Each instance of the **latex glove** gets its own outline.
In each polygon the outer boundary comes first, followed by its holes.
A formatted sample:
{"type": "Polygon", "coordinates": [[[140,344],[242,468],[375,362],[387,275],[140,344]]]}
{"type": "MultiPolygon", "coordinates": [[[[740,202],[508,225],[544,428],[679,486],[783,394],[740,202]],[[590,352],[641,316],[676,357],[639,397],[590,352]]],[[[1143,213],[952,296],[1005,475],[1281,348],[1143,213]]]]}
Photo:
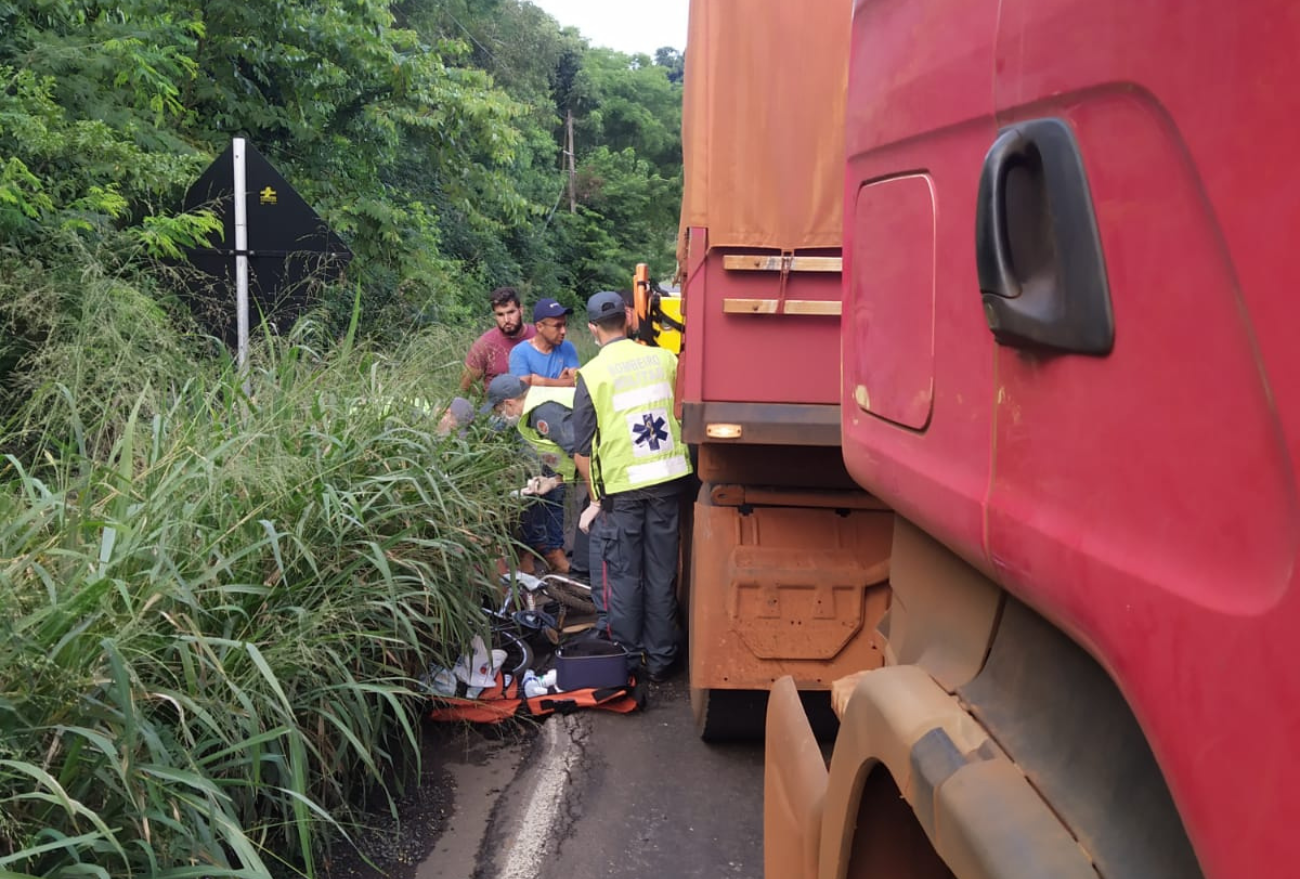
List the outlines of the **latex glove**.
{"type": "Polygon", "coordinates": [[[561,483],[561,479],[555,476],[549,477],[539,477],[532,477],[525,486],[519,493],[526,496],[538,496],[547,494],[554,490],[561,483]]]}
{"type": "Polygon", "coordinates": [[[591,502],[584,510],[580,516],[578,523],[578,527],[585,533],[589,533],[590,528],[601,508],[598,502],[591,502]]]}

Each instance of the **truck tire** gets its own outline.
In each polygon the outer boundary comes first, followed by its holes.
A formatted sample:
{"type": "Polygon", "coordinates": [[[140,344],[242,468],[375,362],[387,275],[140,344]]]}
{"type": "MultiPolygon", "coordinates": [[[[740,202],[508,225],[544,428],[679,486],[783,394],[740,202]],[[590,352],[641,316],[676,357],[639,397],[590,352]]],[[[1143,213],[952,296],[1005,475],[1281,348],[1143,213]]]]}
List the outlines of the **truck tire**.
{"type": "Polygon", "coordinates": [[[834,742],[839,728],[839,720],[833,709],[829,691],[799,691],[800,699],[815,737],[819,742],[828,743],[834,742]]]}
{"type": "Polygon", "coordinates": [[[764,733],[768,692],[755,690],[732,690],[697,688],[691,687],[691,704],[697,733],[703,741],[713,743],[762,739],[764,733]]]}
{"type": "MultiPolygon", "coordinates": [[[[705,742],[750,741],[764,739],[768,696],[768,691],[691,688],[691,702],[697,734],[705,742]]],[[[815,736],[821,742],[833,742],[840,723],[830,705],[829,692],[800,692],[800,698],[815,736]]]]}

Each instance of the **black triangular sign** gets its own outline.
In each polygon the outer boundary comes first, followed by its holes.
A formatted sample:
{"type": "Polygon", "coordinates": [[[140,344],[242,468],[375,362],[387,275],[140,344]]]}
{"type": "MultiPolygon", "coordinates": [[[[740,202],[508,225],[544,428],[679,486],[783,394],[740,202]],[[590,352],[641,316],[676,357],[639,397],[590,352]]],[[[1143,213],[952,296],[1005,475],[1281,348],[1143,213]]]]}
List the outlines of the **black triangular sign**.
{"type": "MultiPolygon", "coordinates": [[[[245,140],[245,163],[251,322],[255,332],[264,317],[274,331],[284,331],[312,304],[313,294],[320,284],[335,280],[352,257],[351,251],[267,160],[245,140]]],[[[222,152],[187,191],[182,207],[187,211],[205,207],[217,214],[223,222],[224,239],[211,248],[186,251],[191,264],[203,274],[186,278],[187,294],[196,315],[208,330],[233,346],[235,341],[234,283],[235,273],[233,145],[222,152]]]]}

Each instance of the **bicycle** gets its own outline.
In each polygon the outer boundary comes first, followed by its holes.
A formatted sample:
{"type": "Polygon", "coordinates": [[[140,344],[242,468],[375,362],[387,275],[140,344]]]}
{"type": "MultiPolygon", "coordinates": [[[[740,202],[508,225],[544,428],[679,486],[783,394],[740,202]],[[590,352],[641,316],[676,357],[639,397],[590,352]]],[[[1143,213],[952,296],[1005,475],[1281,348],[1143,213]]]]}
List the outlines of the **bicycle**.
{"type": "MultiPolygon", "coordinates": [[[[553,600],[568,608],[593,614],[595,607],[590,595],[590,587],[574,579],[555,574],[538,577],[520,572],[502,576],[503,594],[499,605],[479,607],[487,620],[490,644],[485,645],[476,637],[477,647],[470,655],[485,651],[501,651],[505,657],[491,669],[491,673],[499,671],[513,679],[522,679],[525,673],[533,668],[537,655],[528,638],[542,634],[554,645],[559,643],[565,612],[561,611],[558,621],[544,610],[548,601],[553,600]]],[[[458,689],[453,669],[431,669],[424,677],[426,689],[438,694],[438,684],[443,688],[441,695],[453,695],[458,689]]],[[[461,661],[468,664],[471,658],[463,656],[461,661]]]]}
{"type": "Polygon", "coordinates": [[[499,606],[480,608],[487,618],[491,644],[489,649],[504,651],[507,658],[499,665],[502,672],[519,678],[534,665],[537,654],[527,638],[541,632],[553,645],[559,643],[565,618],[569,612],[591,616],[596,610],[590,586],[578,580],[559,574],[550,574],[540,577],[517,571],[503,576],[504,595],[499,606]],[[553,617],[544,610],[548,601],[554,601],[561,605],[559,618],[553,617]]]}
{"type": "MultiPolygon", "coordinates": [[[[527,610],[536,610],[548,599],[552,600],[572,611],[582,614],[595,614],[596,608],[590,586],[576,579],[560,574],[548,574],[540,577],[516,571],[513,576],[513,582],[522,588],[526,597],[527,610]]],[[[507,585],[510,581],[510,574],[502,579],[507,585]]]]}
{"type": "Polygon", "coordinates": [[[519,678],[532,667],[534,659],[533,649],[522,634],[522,626],[514,606],[514,590],[507,589],[501,605],[495,609],[486,607],[480,609],[488,617],[492,648],[505,651],[506,659],[500,666],[505,673],[519,678]]]}

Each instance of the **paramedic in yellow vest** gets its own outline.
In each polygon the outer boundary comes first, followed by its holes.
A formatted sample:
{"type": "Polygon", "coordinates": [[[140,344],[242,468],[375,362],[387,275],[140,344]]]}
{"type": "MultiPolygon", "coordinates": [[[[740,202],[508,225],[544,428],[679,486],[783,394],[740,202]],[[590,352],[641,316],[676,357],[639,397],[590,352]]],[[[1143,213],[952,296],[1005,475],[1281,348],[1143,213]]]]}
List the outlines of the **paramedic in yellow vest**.
{"type": "Polygon", "coordinates": [[[673,674],[677,656],[675,578],[678,558],[679,496],[691,468],[674,409],[677,357],[667,350],[640,345],[626,338],[627,323],[624,299],[615,291],[595,294],[587,303],[589,326],[601,351],[579,370],[574,402],[575,464],[588,483],[591,503],[580,518],[580,527],[590,531],[592,584],[603,634],[631,651],[643,655],[649,680],[659,682],[673,674]]]}
{"type": "MultiPolygon", "coordinates": [[[[575,469],[572,457],[574,446],[572,412],[575,389],[559,387],[526,387],[519,377],[507,374],[495,377],[488,387],[488,403],[505,421],[516,426],[521,436],[529,443],[548,474],[558,476],[561,481],[555,488],[539,496],[539,502],[528,509],[523,522],[523,541],[541,556],[553,572],[582,575],[586,573],[586,564],[579,564],[573,572],[564,551],[563,511],[566,492],[565,483],[574,483],[575,469]]],[[[574,542],[575,554],[584,561],[589,554],[586,535],[578,534],[574,542]]]]}

